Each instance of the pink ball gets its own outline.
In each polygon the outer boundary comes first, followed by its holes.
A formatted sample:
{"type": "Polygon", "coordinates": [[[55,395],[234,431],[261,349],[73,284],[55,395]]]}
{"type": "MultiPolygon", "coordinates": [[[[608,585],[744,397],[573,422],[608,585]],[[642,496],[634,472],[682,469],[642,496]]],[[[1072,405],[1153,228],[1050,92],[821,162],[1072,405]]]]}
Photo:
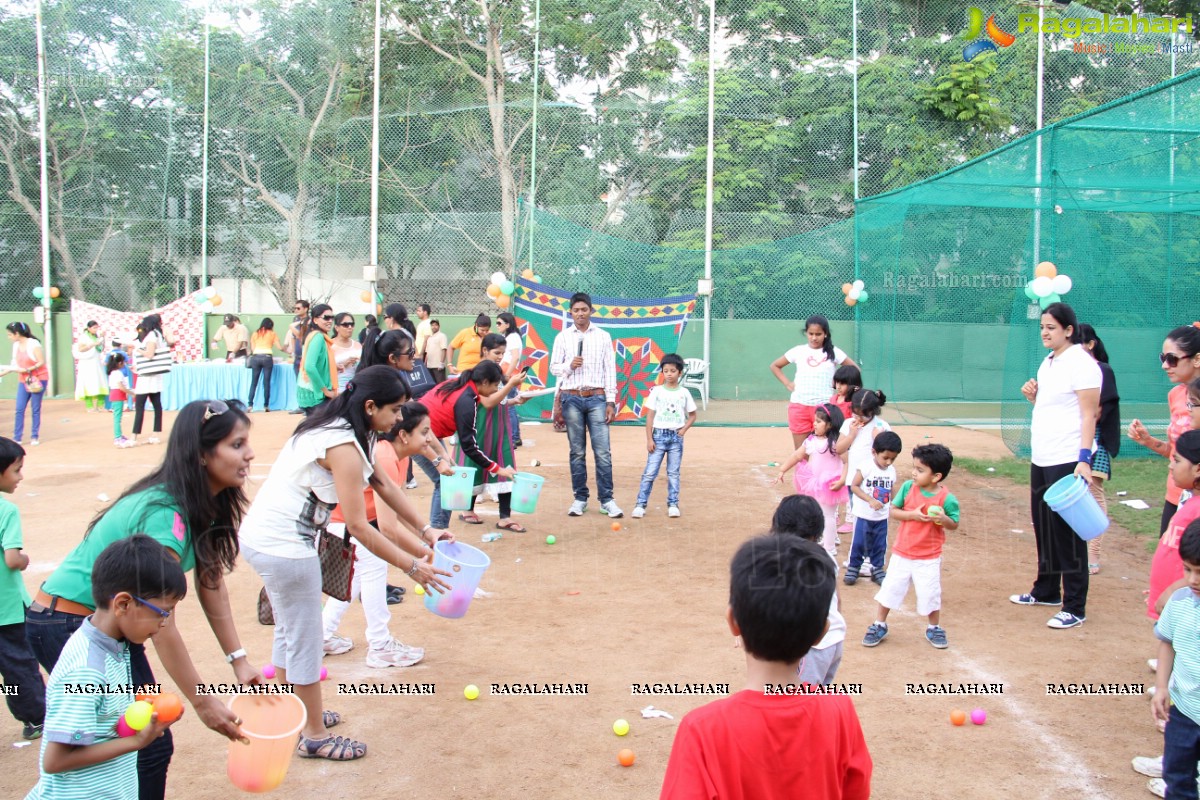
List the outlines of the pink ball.
{"type": "Polygon", "coordinates": [[[116,726],[116,730],[119,737],[123,738],[132,736],[136,734],[136,731],[127,724],[123,714],[118,720],[116,726]]]}
{"type": "Polygon", "coordinates": [[[262,674],[265,678],[269,680],[274,678],[276,674],[276,667],[272,664],[266,664],[262,669],[262,674]]]}
{"type": "Polygon", "coordinates": [[[976,708],[970,713],[971,721],[976,725],[983,725],[987,719],[987,713],[981,708],[976,708]]]}
{"type": "Polygon", "coordinates": [[[328,679],[328,671],[326,667],[322,666],[320,673],[320,681],[324,681],[328,679]]]}

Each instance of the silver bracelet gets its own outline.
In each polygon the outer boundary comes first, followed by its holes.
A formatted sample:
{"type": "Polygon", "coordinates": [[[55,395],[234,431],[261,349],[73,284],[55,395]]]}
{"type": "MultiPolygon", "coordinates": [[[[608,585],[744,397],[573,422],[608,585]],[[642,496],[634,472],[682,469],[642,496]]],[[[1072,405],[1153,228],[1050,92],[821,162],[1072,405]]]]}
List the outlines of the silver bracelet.
{"type": "Polygon", "coordinates": [[[412,566],[405,574],[411,578],[414,577],[417,570],[419,564],[418,560],[415,556],[414,558],[412,566]]]}

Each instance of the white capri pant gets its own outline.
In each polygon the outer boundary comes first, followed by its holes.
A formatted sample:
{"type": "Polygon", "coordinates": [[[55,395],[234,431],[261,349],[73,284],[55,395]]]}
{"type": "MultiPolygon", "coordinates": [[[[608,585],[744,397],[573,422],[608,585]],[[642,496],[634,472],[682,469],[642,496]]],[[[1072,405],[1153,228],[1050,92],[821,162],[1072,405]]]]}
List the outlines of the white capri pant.
{"type": "MultiPolygon", "coordinates": [[[[355,566],[351,587],[351,601],[342,601],[331,597],[326,599],[323,614],[324,638],[328,638],[337,632],[339,624],[355,598],[361,600],[366,623],[366,638],[371,649],[384,649],[392,639],[389,627],[391,614],[387,604],[388,563],[360,544],[354,543],[355,566]]],[[[327,528],[330,533],[340,537],[344,534],[345,524],[332,522],[327,528]]]]}
{"type": "Polygon", "coordinates": [[[924,617],[941,608],[940,566],[942,558],[914,560],[893,553],[887,567],[886,575],[882,584],[874,599],[881,605],[891,610],[899,607],[908,593],[910,583],[915,586],[917,601],[917,612],[924,617]]]}

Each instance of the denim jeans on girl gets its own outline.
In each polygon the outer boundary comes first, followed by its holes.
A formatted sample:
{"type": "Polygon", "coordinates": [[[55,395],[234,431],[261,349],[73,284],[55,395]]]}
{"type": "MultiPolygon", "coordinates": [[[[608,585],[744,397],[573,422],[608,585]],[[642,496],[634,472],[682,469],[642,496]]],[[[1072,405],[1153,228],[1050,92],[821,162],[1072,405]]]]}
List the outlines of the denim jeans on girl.
{"type": "Polygon", "coordinates": [[[667,462],[668,496],[668,506],[678,506],[680,486],[680,473],[683,449],[683,437],[675,430],[670,429],[654,428],[652,433],[655,449],[653,453],[648,454],[647,462],[642,478],[636,505],[644,508],[648,503],[654,482],[658,475],[664,456],[667,462]]]}
{"type": "Polygon", "coordinates": [[[32,439],[39,439],[42,400],[44,392],[30,393],[27,389],[24,382],[20,380],[17,387],[14,430],[13,440],[20,443],[24,434],[25,411],[28,404],[32,404],[32,439]]]}
{"type": "Polygon", "coordinates": [[[411,462],[421,469],[432,484],[433,488],[430,511],[429,523],[433,528],[444,529],[448,527],[450,519],[450,511],[442,509],[440,499],[440,473],[430,460],[419,453],[411,457],[411,462]]]}

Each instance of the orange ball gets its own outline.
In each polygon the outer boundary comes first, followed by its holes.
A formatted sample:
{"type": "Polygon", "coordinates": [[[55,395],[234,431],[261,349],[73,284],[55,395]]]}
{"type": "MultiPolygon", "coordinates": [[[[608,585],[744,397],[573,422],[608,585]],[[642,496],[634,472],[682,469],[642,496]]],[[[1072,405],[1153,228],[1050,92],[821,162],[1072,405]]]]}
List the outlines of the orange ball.
{"type": "Polygon", "coordinates": [[[56,298],[60,297],[61,293],[60,289],[57,287],[50,287],[50,294],[51,298],[56,298]]]}
{"type": "Polygon", "coordinates": [[[362,291],[360,297],[363,303],[370,302],[371,298],[371,292],[366,290],[362,291]]]}
{"type": "Polygon", "coordinates": [[[951,712],[950,717],[952,724],[956,726],[961,726],[965,723],[967,716],[965,712],[959,709],[953,709],[951,712]]]}
{"type": "Polygon", "coordinates": [[[135,701],[143,701],[150,702],[152,705],[159,697],[159,695],[154,693],[139,693],[135,694],[135,701]]]}
{"type": "Polygon", "coordinates": [[[1043,261],[1038,264],[1035,269],[1035,277],[1042,277],[1053,278],[1057,276],[1057,269],[1055,264],[1049,261],[1043,261]]]}
{"type": "Polygon", "coordinates": [[[615,521],[611,524],[611,528],[614,532],[621,530],[622,526],[620,522],[615,521]]]}
{"type": "Polygon", "coordinates": [[[498,307],[502,309],[505,309],[509,307],[511,299],[508,295],[501,294],[495,298],[495,302],[498,307]]]}
{"type": "Polygon", "coordinates": [[[618,754],[618,761],[621,766],[627,767],[632,766],[635,760],[635,755],[633,751],[629,749],[622,749],[618,754]]]}
{"type": "Polygon", "coordinates": [[[160,695],[152,700],[154,708],[158,715],[158,721],[165,723],[171,723],[180,718],[183,712],[183,707],[182,702],[178,695],[168,692],[160,695]]]}

